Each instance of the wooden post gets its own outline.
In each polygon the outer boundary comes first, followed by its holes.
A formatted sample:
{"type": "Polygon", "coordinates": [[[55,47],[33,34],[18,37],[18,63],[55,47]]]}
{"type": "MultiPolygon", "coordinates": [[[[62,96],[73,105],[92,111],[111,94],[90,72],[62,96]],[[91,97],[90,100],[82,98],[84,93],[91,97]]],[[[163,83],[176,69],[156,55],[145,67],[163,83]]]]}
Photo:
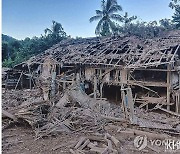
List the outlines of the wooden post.
{"type": "Polygon", "coordinates": [[[66,82],[63,82],[63,91],[65,91],[66,87],[66,82]]]}
{"type": "Polygon", "coordinates": [[[171,70],[170,66],[171,68],[170,64],[168,64],[167,69],[167,110],[170,110],[170,104],[169,106],[170,102],[170,88],[171,86],[170,83],[171,85],[170,80],[170,74],[171,76],[170,68],[171,70]]]}
{"type": "Polygon", "coordinates": [[[97,96],[97,78],[95,74],[94,79],[94,97],[96,100],[97,96]]]}
{"type": "Polygon", "coordinates": [[[178,98],[178,94],[176,92],[175,96],[176,106],[176,113],[180,112],[179,111],[179,105],[178,98]]]}
{"type": "Polygon", "coordinates": [[[20,82],[21,80],[21,89],[23,89],[23,77],[22,75],[20,82]]]}
{"type": "Polygon", "coordinates": [[[31,90],[32,88],[31,82],[32,78],[30,69],[29,64],[27,64],[29,72],[30,77],[29,78],[29,84],[31,86],[29,86],[31,90]]]}
{"type": "Polygon", "coordinates": [[[61,68],[59,64],[58,67],[59,65],[58,69],[59,67],[59,72],[58,72],[60,76],[61,72],[61,68]]]}
{"type": "Polygon", "coordinates": [[[52,72],[52,76],[51,87],[51,96],[54,97],[56,92],[56,87],[55,82],[56,76],[56,72],[52,72]]]}
{"type": "Polygon", "coordinates": [[[132,93],[132,91],[130,87],[128,88],[127,89],[128,100],[128,104],[130,111],[130,119],[133,124],[134,122],[134,103],[132,93]]]}
{"type": "Polygon", "coordinates": [[[118,78],[119,70],[115,70],[115,81],[119,82],[118,81],[118,78]]]}
{"type": "Polygon", "coordinates": [[[81,80],[80,75],[79,73],[76,73],[76,83],[79,84],[80,84],[81,81],[79,80],[81,80]]]}
{"type": "Polygon", "coordinates": [[[132,123],[136,122],[133,120],[135,120],[134,117],[134,103],[132,93],[132,91],[130,87],[129,87],[125,89],[123,89],[121,88],[122,95],[123,101],[123,105],[125,113],[125,118],[129,118],[129,119],[131,122],[132,123]],[[129,108],[129,112],[128,114],[128,110],[129,108]]]}
{"type": "Polygon", "coordinates": [[[127,75],[127,69],[123,69],[120,71],[120,75],[121,79],[120,82],[124,84],[127,84],[127,77],[128,73],[127,75]]]}
{"type": "Polygon", "coordinates": [[[148,102],[146,106],[146,111],[148,111],[148,102]]]}
{"type": "Polygon", "coordinates": [[[5,90],[7,89],[8,85],[8,81],[9,75],[8,74],[10,73],[7,73],[6,81],[5,90]]]}
{"type": "Polygon", "coordinates": [[[179,74],[179,91],[180,89],[180,71],[178,72],[179,74]]]}
{"type": "Polygon", "coordinates": [[[180,93],[178,93],[178,99],[177,100],[179,104],[178,107],[178,113],[180,113],[180,93]]]}
{"type": "Polygon", "coordinates": [[[177,102],[178,104],[177,113],[180,113],[180,72],[178,72],[179,74],[179,92],[177,94],[177,102]]]}
{"type": "Polygon", "coordinates": [[[102,99],[103,95],[103,84],[105,83],[101,83],[100,86],[100,96],[102,99]]]}
{"type": "Polygon", "coordinates": [[[176,113],[180,113],[180,95],[177,91],[175,98],[176,98],[176,113]]]}
{"type": "Polygon", "coordinates": [[[122,100],[123,111],[125,116],[125,119],[128,119],[128,114],[126,101],[125,94],[124,90],[121,90],[122,100]]]}
{"type": "Polygon", "coordinates": [[[79,72],[79,76],[81,80],[82,77],[82,68],[80,67],[79,72]]]}
{"type": "Polygon", "coordinates": [[[42,74],[43,70],[43,64],[40,64],[40,74],[42,74]]]}

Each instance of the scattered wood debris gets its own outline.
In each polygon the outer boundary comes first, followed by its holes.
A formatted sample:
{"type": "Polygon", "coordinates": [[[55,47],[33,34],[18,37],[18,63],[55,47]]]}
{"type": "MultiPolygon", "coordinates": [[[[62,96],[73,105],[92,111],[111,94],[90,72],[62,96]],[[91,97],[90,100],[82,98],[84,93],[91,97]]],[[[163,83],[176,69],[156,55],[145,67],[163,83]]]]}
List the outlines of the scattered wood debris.
{"type": "MultiPolygon", "coordinates": [[[[151,138],[163,138],[179,136],[180,126],[179,120],[180,106],[180,36],[170,36],[159,38],[144,40],[136,37],[118,36],[99,38],[75,39],[65,40],[46,51],[16,66],[12,69],[8,69],[3,77],[5,81],[3,84],[3,116],[8,117],[7,120],[28,124],[33,130],[37,139],[60,134],[76,134],[81,133],[81,136],[75,145],[68,148],[68,153],[78,154],[89,153],[99,153],[104,154],[115,153],[120,153],[123,146],[121,139],[118,135],[128,135],[132,138],[136,135],[145,135],[151,138]],[[90,137],[85,134],[91,133],[90,137]],[[113,129],[116,129],[114,134],[113,129]],[[155,133],[155,131],[162,134],[155,133]]],[[[148,150],[144,149],[145,152],[153,151],[161,152],[157,149],[148,145],[148,150]]],[[[54,151],[61,149],[63,145],[57,145],[51,150],[54,151]]],[[[5,129],[9,122],[4,120],[4,127],[5,129]]],[[[130,147],[128,148],[136,151],[137,149],[130,147]]]]}

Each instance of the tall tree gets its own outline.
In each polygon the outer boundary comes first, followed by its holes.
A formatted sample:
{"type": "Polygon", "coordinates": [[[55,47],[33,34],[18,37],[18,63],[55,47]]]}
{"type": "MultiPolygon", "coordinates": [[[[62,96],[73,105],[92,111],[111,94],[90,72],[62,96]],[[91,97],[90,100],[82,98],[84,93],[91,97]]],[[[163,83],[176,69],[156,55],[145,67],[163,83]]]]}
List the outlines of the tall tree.
{"type": "Polygon", "coordinates": [[[177,28],[180,28],[180,0],[172,0],[169,5],[169,7],[170,7],[175,10],[175,12],[173,16],[172,15],[173,20],[172,20],[175,24],[177,28]]]}
{"type": "Polygon", "coordinates": [[[128,34],[132,33],[129,31],[131,31],[132,21],[136,20],[137,18],[137,16],[129,16],[127,11],[126,13],[125,11],[125,15],[123,17],[123,25],[121,26],[118,25],[118,31],[121,33],[130,33],[128,34]]]}
{"type": "Polygon", "coordinates": [[[8,45],[8,43],[6,42],[2,42],[2,61],[4,61],[4,60],[9,58],[8,45]]]}
{"type": "Polygon", "coordinates": [[[2,45],[2,54],[3,66],[7,67],[11,67],[28,59],[31,57],[36,55],[44,51],[52,46],[57,43],[67,38],[67,36],[63,29],[61,24],[54,21],[53,22],[52,27],[49,29],[48,27],[45,31],[45,36],[43,35],[40,36],[42,37],[33,37],[32,39],[28,38],[24,38],[26,39],[20,41],[4,35],[2,45]]]}
{"type": "Polygon", "coordinates": [[[51,29],[47,28],[44,30],[45,34],[46,35],[50,35],[54,37],[60,37],[58,36],[62,37],[66,37],[66,33],[65,33],[63,28],[61,24],[55,21],[52,21],[52,25],[51,29]]]}
{"type": "Polygon", "coordinates": [[[174,27],[174,26],[171,19],[165,19],[167,18],[159,20],[160,26],[167,30],[175,28],[174,27]]]}
{"type": "Polygon", "coordinates": [[[122,8],[119,4],[118,6],[117,0],[103,0],[101,6],[101,10],[96,10],[96,15],[90,18],[89,21],[92,22],[98,20],[99,20],[95,30],[95,34],[97,35],[106,36],[112,34],[110,33],[114,33],[118,30],[117,29],[115,22],[116,21],[122,22],[123,21],[123,17],[121,15],[117,14],[119,12],[117,11],[122,11],[122,8]]]}
{"type": "Polygon", "coordinates": [[[130,16],[129,18],[128,12],[125,12],[125,14],[123,18],[124,18],[124,22],[125,26],[129,24],[133,21],[137,19],[137,16],[130,16]]]}

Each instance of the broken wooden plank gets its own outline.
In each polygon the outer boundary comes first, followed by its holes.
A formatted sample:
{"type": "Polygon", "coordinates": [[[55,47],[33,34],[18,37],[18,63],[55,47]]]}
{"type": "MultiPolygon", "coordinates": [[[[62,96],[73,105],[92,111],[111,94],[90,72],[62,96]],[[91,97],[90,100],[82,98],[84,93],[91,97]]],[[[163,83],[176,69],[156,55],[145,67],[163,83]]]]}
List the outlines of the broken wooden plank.
{"type": "Polygon", "coordinates": [[[114,143],[116,147],[119,147],[119,143],[120,143],[118,139],[117,139],[113,136],[112,136],[108,133],[104,134],[110,139],[111,139],[113,143],[114,143]]]}
{"type": "Polygon", "coordinates": [[[169,135],[163,134],[158,134],[145,131],[134,129],[127,128],[129,129],[122,131],[117,131],[124,134],[139,135],[145,135],[149,138],[161,139],[165,139],[169,137],[169,135]]]}
{"type": "Polygon", "coordinates": [[[108,116],[101,115],[102,118],[113,121],[121,122],[125,123],[129,123],[127,120],[119,118],[108,116]]]}
{"type": "Polygon", "coordinates": [[[2,115],[3,117],[7,117],[15,121],[17,121],[17,118],[15,116],[8,112],[4,110],[2,110],[2,115]]]}
{"type": "Polygon", "coordinates": [[[83,144],[83,141],[84,143],[87,138],[85,137],[81,137],[80,139],[74,148],[77,149],[83,144]]]}
{"type": "Polygon", "coordinates": [[[83,143],[85,144],[83,144],[77,149],[82,150],[90,143],[90,140],[88,139],[83,143]]]}
{"type": "Polygon", "coordinates": [[[180,117],[180,114],[173,112],[163,108],[158,105],[157,104],[155,108],[159,109],[163,111],[173,115],[176,116],[180,117]]]}
{"type": "Polygon", "coordinates": [[[73,150],[71,149],[69,150],[71,154],[78,154],[73,150]]]}
{"type": "Polygon", "coordinates": [[[19,78],[15,87],[15,91],[16,90],[18,86],[20,81],[23,74],[23,71],[22,71],[19,78]]]}

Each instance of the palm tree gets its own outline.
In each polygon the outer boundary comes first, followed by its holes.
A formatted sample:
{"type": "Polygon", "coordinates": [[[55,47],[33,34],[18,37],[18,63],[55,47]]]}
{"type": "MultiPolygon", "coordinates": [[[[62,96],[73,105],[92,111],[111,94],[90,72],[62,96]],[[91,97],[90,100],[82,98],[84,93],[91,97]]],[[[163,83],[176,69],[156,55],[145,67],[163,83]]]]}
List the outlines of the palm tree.
{"type": "Polygon", "coordinates": [[[52,25],[51,29],[47,28],[44,30],[46,36],[47,35],[49,34],[55,37],[62,36],[66,36],[66,33],[65,33],[63,28],[61,24],[55,21],[52,21],[53,25],[52,25]]]}
{"type": "Polygon", "coordinates": [[[118,32],[121,33],[126,33],[131,34],[132,32],[133,27],[133,23],[132,22],[137,19],[137,16],[129,16],[127,11],[126,13],[125,11],[125,15],[123,17],[123,25],[122,26],[118,26],[118,32]]]}
{"type": "Polygon", "coordinates": [[[108,35],[112,33],[115,33],[117,29],[116,24],[114,21],[117,21],[122,22],[123,20],[123,18],[118,14],[114,14],[118,12],[118,11],[122,11],[122,7],[121,6],[117,4],[117,0],[103,0],[102,3],[102,10],[96,10],[96,15],[90,18],[89,21],[92,22],[98,20],[100,20],[99,21],[96,27],[95,32],[96,35],[100,35],[104,36],[108,35]]]}
{"type": "Polygon", "coordinates": [[[123,18],[124,18],[124,22],[125,26],[126,26],[131,23],[133,23],[131,22],[137,19],[137,16],[133,16],[129,17],[128,12],[125,12],[125,14],[123,18]]]}

